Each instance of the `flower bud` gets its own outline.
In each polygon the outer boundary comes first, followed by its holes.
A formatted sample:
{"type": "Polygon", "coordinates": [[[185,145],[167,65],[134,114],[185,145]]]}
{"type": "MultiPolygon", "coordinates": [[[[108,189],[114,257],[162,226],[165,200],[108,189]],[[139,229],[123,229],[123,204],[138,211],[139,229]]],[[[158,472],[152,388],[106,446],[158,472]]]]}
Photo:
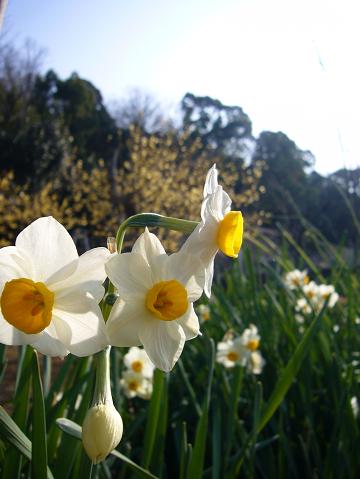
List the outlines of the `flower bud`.
{"type": "Polygon", "coordinates": [[[82,429],[82,440],[85,451],[95,465],[105,459],[110,452],[116,447],[122,438],[123,430],[123,423],[120,415],[111,402],[104,404],[99,404],[94,406],[89,409],[85,418],[82,429]]]}
{"type": "Polygon", "coordinates": [[[93,399],[92,404],[86,415],[82,428],[82,440],[85,451],[94,464],[101,462],[118,444],[122,438],[123,430],[123,423],[120,415],[113,405],[110,383],[110,345],[96,355],[96,379],[93,399]]]}

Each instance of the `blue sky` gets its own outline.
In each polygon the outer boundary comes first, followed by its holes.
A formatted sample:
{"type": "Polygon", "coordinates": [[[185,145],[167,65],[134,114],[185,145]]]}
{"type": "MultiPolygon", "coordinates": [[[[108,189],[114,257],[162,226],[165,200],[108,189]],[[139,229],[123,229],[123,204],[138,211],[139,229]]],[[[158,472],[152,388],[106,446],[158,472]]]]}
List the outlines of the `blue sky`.
{"type": "Polygon", "coordinates": [[[317,158],[315,169],[322,173],[329,173],[345,165],[349,167],[360,166],[357,140],[360,73],[358,47],[360,41],[356,0],[335,1],[331,0],[239,0],[104,0],[100,2],[92,0],[26,0],[9,0],[5,23],[5,35],[20,44],[29,37],[46,50],[44,68],[53,68],[64,78],[74,71],[93,82],[102,92],[107,102],[124,97],[130,89],[136,87],[154,95],[166,105],[177,104],[186,92],[214,97],[226,104],[242,106],[252,119],[255,133],[265,130],[283,131],[303,149],[310,149],[317,158]]]}

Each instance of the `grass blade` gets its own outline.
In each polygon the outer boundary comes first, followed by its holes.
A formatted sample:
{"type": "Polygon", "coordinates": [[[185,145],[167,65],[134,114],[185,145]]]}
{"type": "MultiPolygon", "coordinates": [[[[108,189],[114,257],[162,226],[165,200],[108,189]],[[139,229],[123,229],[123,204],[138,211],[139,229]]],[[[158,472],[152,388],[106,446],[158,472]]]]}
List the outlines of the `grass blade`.
{"type": "Polygon", "coordinates": [[[210,338],[210,365],[207,389],[201,415],[198,422],[195,438],[194,446],[192,454],[192,457],[189,469],[189,479],[197,479],[202,477],[205,457],[206,444],[209,408],[210,404],[211,389],[214,370],[215,356],[215,346],[214,341],[210,338]]]}
{"type": "Polygon", "coordinates": [[[31,465],[32,477],[36,477],[38,479],[46,479],[47,475],[47,447],[46,426],[44,400],[39,364],[37,353],[34,350],[32,360],[32,383],[33,393],[32,416],[32,454],[31,465]]]}
{"type": "Polygon", "coordinates": [[[307,330],[302,340],[299,344],[294,353],[276,384],[269,400],[261,416],[258,427],[258,433],[262,430],[271,418],[281,403],[298,371],[310,347],[312,341],[319,326],[327,306],[326,303],[319,315],[315,318],[307,330]]]}
{"type": "MultiPolygon", "coordinates": [[[[29,439],[21,430],[13,420],[6,412],[2,406],[0,406],[0,436],[3,440],[8,442],[14,446],[20,453],[28,459],[31,460],[32,456],[32,445],[29,439]]],[[[54,478],[49,468],[47,468],[47,472],[45,477],[49,479],[54,479],[54,478]]]]}

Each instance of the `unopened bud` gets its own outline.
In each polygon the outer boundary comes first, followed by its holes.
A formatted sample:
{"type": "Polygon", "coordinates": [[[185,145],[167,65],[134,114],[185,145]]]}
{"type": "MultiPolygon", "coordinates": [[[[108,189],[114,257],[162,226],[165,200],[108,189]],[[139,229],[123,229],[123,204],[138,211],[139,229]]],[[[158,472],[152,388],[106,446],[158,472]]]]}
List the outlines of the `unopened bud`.
{"type": "Polygon", "coordinates": [[[89,409],[83,423],[82,432],[82,440],[85,451],[95,465],[105,459],[110,452],[118,445],[122,437],[123,431],[123,424],[121,416],[111,403],[99,404],[94,406],[89,409]]]}
{"type": "Polygon", "coordinates": [[[85,451],[94,464],[101,462],[119,443],[122,437],[123,431],[123,423],[120,415],[113,405],[110,383],[110,345],[96,355],[96,380],[92,405],[86,415],[82,428],[82,440],[85,451]]]}

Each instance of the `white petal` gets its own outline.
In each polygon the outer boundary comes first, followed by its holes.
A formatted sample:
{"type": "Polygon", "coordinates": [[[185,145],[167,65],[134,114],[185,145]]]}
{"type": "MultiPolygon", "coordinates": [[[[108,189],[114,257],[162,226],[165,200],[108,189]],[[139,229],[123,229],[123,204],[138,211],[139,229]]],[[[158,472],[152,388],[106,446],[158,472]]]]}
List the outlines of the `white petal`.
{"type": "Polygon", "coordinates": [[[209,171],[208,171],[205,182],[203,194],[204,198],[213,193],[216,189],[218,185],[218,172],[216,168],[216,164],[215,163],[209,171]]]}
{"type": "Polygon", "coordinates": [[[110,256],[110,252],[105,248],[99,247],[90,250],[80,256],[77,262],[76,269],[68,278],[63,281],[57,282],[54,284],[49,284],[51,290],[61,296],[68,293],[70,289],[77,288],[75,289],[90,293],[99,303],[104,295],[104,289],[102,285],[106,278],[105,263],[110,256]]]}
{"type": "Polygon", "coordinates": [[[136,299],[145,298],[146,292],[153,286],[151,271],[149,266],[142,255],[133,252],[115,255],[106,263],[105,268],[110,280],[118,289],[121,298],[126,300],[131,299],[136,299]]]}
{"type": "Polygon", "coordinates": [[[75,245],[71,237],[64,227],[52,217],[43,217],[33,222],[19,234],[16,240],[16,247],[26,252],[31,259],[36,269],[36,277],[37,281],[46,282],[50,277],[62,269],[64,278],[71,270],[67,271],[64,267],[77,260],[78,256],[75,245]]]}
{"type": "Polygon", "coordinates": [[[206,266],[205,271],[205,282],[204,291],[207,297],[210,298],[211,296],[211,289],[213,280],[214,272],[214,259],[216,254],[216,252],[206,266]]]}
{"type": "Polygon", "coordinates": [[[21,252],[14,246],[9,246],[0,249],[0,291],[1,291],[5,283],[13,279],[23,278],[27,278],[31,279],[33,275],[33,268],[31,263],[26,256],[21,256],[21,252]]]}
{"type": "Polygon", "coordinates": [[[199,330],[200,330],[198,318],[194,310],[193,304],[190,304],[188,309],[186,313],[180,318],[176,320],[180,325],[184,331],[187,340],[192,339],[199,335],[199,330]]]}
{"type": "Polygon", "coordinates": [[[8,345],[13,345],[13,346],[30,344],[33,338],[33,335],[28,335],[18,330],[5,320],[0,311],[0,343],[8,345]]]}
{"type": "Polygon", "coordinates": [[[167,259],[167,266],[166,277],[163,279],[176,279],[184,285],[187,291],[189,301],[192,302],[197,300],[202,294],[205,282],[205,269],[204,265],[200,259],[193,255],[180,252],[171,255],[167,259]]]}
{"type": "Polygon", "coordinates": [[[155,319],[150,323],[147,323],[139,332],[139,336],[145,350],[156,367],[168,373],[172,369],[179,358],[183,349],[185,341],[185,334],[181,326],[174,321],[163,321],[155,319]]]}
{"type": "Polygon", "coordinates": [[[136,240],[132,249],[132,252],[141,254],[146,261],[151,265],[151,260],[155,257],[159,255],[166,254],[166,253],[159,239],[153,234],[149,232],[147,228],[146,228],[144,233],[136,240]]]}
{"type": "Polygon", "coordinates": [[[57,356],[62,357],[66,356],[69,352],[67,345],[62,342],[58,337],[58,334],[53,320],[46,329],[40,333],[35,335],[30,335],[34,338],[31,344],[34,349],[45,355],[52,356],[57,356]]]}
{"type": "Polygon", "coordinates": [[[119,299],[115,303],[112,309],[108,320],[106,324],[106,331],[111,345],[122,347],[138,346],[142,344],[139,338],[139,331],[143,328],[147,321],[151,321],[154,319],[146,309],[144,303],[132,302],[127,303],[119,299]]]}
{"type": "Polygon", "coordinates": [[[71,353],[77,356],[87,356],[95,353],[103,349],[108,343],[105,331],[105,324],[99,307],[95,300],[89,299],[85,299],[83,307],[76,310],[66,311],[54,308],[53,315],[56,319],[57,325],[60,321],[66,324],[71,331],[70,342],[68,348],[71,353]]]}
{"type": "Polygon", "coordinates": [[[230,210],[231,206],[231,200],[228,194],[223,190],[221,186],[218,186],[213,194],[209,196],[203,201],[202,210],[202,219],[206,214],[210,215],[218,221],[221,221],[224,217],[230,210]]]}

